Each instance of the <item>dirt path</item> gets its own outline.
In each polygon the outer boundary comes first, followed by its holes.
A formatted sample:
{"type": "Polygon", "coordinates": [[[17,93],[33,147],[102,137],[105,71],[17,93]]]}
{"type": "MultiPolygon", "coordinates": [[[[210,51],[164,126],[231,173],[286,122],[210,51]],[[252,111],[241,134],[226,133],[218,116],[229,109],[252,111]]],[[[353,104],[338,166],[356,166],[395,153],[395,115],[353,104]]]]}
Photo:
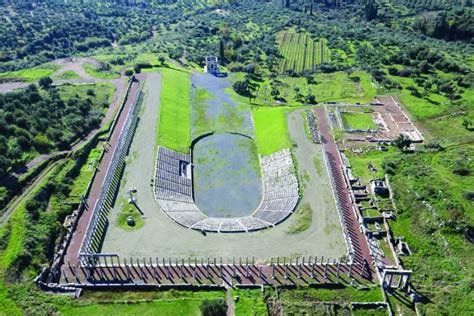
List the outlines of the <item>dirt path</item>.
{"type": "Polygon", "coordinates": [[[0,217],[0,227],[7,223],[10,218],[13,214],[15,210],[25,197],[29,195],[34,188],[41,182],[58,163],[59,162],[54,162],[39,174],[39,175],[20,195],[13,199],[0,217]]]}
{"type": "Polygon", "coordinates": [[[226,296],[227,312],[227,316],[234,316],[235,314],[235,309],[234,302],[230,286],[226,291],[226,296]]]}

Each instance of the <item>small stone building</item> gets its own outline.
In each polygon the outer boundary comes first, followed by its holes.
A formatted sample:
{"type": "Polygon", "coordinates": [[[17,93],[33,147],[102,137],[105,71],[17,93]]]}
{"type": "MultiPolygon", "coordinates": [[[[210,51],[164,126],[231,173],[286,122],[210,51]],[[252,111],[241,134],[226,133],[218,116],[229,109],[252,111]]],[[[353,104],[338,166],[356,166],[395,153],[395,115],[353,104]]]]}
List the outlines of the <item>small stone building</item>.
{"type": "Polygon", "coordinates": [[[204,72],[210,73],[213,74],[218,74],[219,72],[219,67],[218,58],[215,56],[207,56],[206,59],[206,63],[204,68],[204,72]]]}
{"type": "Polygon", "coordinates": [[[377,195],[379,195],[383,197],[388,197],[389,195],[389,190],[384,181],[380,180],[375,180],[371,181],[371,188],[373,193],[377,195]]]}

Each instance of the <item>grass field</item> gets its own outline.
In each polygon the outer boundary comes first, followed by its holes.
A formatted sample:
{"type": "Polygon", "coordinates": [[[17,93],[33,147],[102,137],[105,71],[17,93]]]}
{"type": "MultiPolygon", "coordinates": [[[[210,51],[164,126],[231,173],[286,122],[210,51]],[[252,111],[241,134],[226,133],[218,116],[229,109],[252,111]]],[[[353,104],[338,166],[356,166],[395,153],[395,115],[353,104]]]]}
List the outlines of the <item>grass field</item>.
{"type": "Polygon", "coordinates": [[[314,70],[317,65],[331,61],[331,52],[327,45],[327,40],[323,38],[318,40],[314,40],[306,33],[297,33],[295,30],[291,29],[277,34],[277,42],[279,46],[279,51],[283,58],[279,61],[279,70],[282,74],[291,70],[297,72],[310,71],[314,70]]]}
{"type": "Polygon", "coordinates": [[[232,295],[236,301],[235,304],[235,316],[242,316],[247,315],[262,316],[267,315],[267,310],[262,291],[259,289],[247,289],[245,290],[239,289],[232,290],[232,295]]]}
{"type": "Polygon", "coordinates": [[[160,109],[157,140],[158,138],[158,144],[180,152],[185,153],[189,151],[189,147],[191,143],[191,116],[190,93],[190,79],[188,73],[182,71],[165,68],[162,71],[162,88],[160,100],[160,109]]]}
{"type": "Polygon", "coordinates": [[[290,290],[280,290],[279,296],[282,302],[295,303],[307,301],[308,302],[312,301],[327,302],[337,302],[341,303],[350,302],[376,302],[383,301],[381,290],[379,287],[372,287],[364,290],[360,290],[350,286],[345,287],[328,289],[324,288],[308,288],[304,287],[290,290]]]}
{"type": "Polygon", "coordinates": [[[77,73],[72,70],[67,70],[54,77],[54,79],[64,80],[73,79],[79,79],[81,78],[77,73]]]}
{"type": "Polygon", "coordinates": [[[170,291],[128,292],[107,292],[87,293],[80,299],[64,306],[59,306],[61,314],[66,315],[170,315],[201,315],[200,311],[200,307],[204,300],[208,300],[221,299],[225,297],[225,292],[221,291],[198,292],[169,290],[170,291]]]}
{"type": "Polygon", "coordinates": [[[110,70],[103,71],[96,68],[92,65],[87,63],[83,65],[85,72],[90,76],[99,79],[115,79],[120,78],[120,74],[118,71],[110,70]]]}
{"type": "Polygon", "coordinates": [[[341,112],[342,121],[344,126],[344,128],[354,130],[377,130],[377,125],[373,119],[372,114],[368,113],[354,112],[341,112]]]}
{"type": "Polygon", "coordinates": [[[292,215],[296,218],[297,222],[293,224],[293,225],[289,227],[287,233],[290,234],[296,234],[305,231],[311,226],[313,211],[308,203],[299,206],[295,213],[292,215]]]}
{"type": "Polygon", "coordinates": [[[17,79],[27,81],[34,81],[38,80],[43,77],[51,76],[59,67],[59,66],[52,64],[44,64],[39,66],[32,68],[15,71],[10,72],[0,73],[0,78],[17,79]]]}
{"type": "MultiPolygon", "coordinates": [[[[312,94],[316,97],[317,102],[326,102],[367,103],[373,100],[377,92],[370,75],[364,71],[354,71],[350,77],[344,72],[327,73],[318,73],[313,76],[315,84],[308,84],[306,79],[301,77],[300,78],[283,76],[278,77],[274,85],[280,93],[280,97],[286,100],[286,103],[290,105],[300,105],[301,103],[295,100],[296,92],[297,88],[303,95],[312,94]]],[[[272,105],[274,102],[270,93],[272,92],[270,81],[266,81],[262,83],[257,82],[260,86],[255,103],[261,105],[272,105]]],[[[235,80],[239,80],[238,76],[235,76],[235,80]]]]}
{"type": "Polygon", "coordinates": [[[256,141],[259,154],[264,155],[270,154],[285,148],[289,148],[291,144],[289,137],[286,120],[286,112],[287,108],[281,107],[276,107],[272,108],[266,107],[253,107],[252,112],[255,128],[256,141]]]}

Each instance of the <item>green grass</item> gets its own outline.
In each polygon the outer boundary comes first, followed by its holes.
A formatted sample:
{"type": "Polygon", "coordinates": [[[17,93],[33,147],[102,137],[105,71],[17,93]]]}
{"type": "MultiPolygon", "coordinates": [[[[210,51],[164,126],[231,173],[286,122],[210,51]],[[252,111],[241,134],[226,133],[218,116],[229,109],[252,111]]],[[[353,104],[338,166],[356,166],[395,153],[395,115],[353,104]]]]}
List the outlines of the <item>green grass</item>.
{"type": "Polygon", "coordinates": [[[194,126],[195,136],[201,135],[206,132],[213,131],[216,129],[216,122],[207,118],[206,114],[208,107],[207,103],[212,97],[212,95],[204,89],[200,88],[196,88],[195,90],[193,103],[194,115],[194,120],[193,124],[194,126]]]}
{"type": "Polygon", "coordinates": [[[5,313],[5,315],[21,315],[22,312],[17,303],[9,296],[9,289],[5,282],[4,277],[5,273],[23,251],[26,235],[27,216],[26,203],[29,197],[33,196],[38,193],[41,188],[47,184],[51,176],[55,172],[56,168],[54,166],[48,173],[48,175],[41,181],[38,184],[16,208],[7,225],[0,228],[0,240],[6,241],[6,244],[0,252],[0,312],[5,313]]]}
{"type": "Polygon", "coordinates": [[[296,223],[289,227],[287,231],[288,234],[297,234],[307,230],[311,226],[312,220],[313,211],[309,203],[306,203],[302,205],[298,207],[298,208],[292,217],[296,219],[296,223]]]}
{"type": "Polygon", "coordinates": [[[290,147],[291,143],[289,137],[286,119],[286,114],[287,108],[283,107],[276,107],[272,108],[268,107],[253,107],[252,112],[254,122],[257,147],[260,155],[267,155],[278,151],[290,147]]]}
{"type": "Polygon", "coordinates": [[[389,151],[366,151],[360,154],[356,154],[349,151],[346,151],[345,153],[349,160],[351,165],[354,176],[361,178],[362,182],[368,184],[369,181],[373,179],[379,179],[384,177],[384,172],[382,166],[383,160],[393,155],[396,151],[393,147],[389,147],[389,151]],[[377,171],[375,172],[371,172],[368,167],[369,163],[373,165],[377,171]]]}
{"type": "Polygon", "coordinates": [[[115,203],[115,205],[118,205],[120,209],[117,219],[117,226],[121,228],[126,231],[133,231],[138,230],[143,227],[145,223],[141,215],[134,205],[128,203],[127,199],[121,199],[120,201],[115,203]],[[129,226],[127,223],[127,217],[132,216],[135,222],[135,226],[129,226]]]}
{"type": "MultiPolygon", "coordinates": [[[[472,202],[464,196],[474,188],[474,167],[470,157],[474,149],[472,145],[456,146],[439,152],[419,152],[415,154],[401,154],[392,149],[388,152],[368,152],[358,156],[349,155],[355,176],[362,176],[365,180],[376,176],[368,173],[366,166],[370,160],[379,171],[384,159],[392,165],[395,174],[389,177],[397,208],[396,220],[388,222],[395,237],[402,236],[411,249],[412,255],[403,258],[404,267],[413,271],[412,282],[417,290],[433,303],[419,305],[420,313],[429,315],[474,313],[472,306],[473,294],[470,288],[474,267],[471,257],[474,247],[464,236],[465,226],[474,224],[474,210],[472,202]],[[464,175],[458,174],[459,170],[466,170],[464,175]]],[[[403,309],[411,310],[404,302],[391,298],[390,303],[394,306],[398,305],[403,309]]]]}
{"type": "Polygon", "coordinates": [[[126,303],[94,304],[83,306],[78,306],[61,310],[61,315],[75,315],[79,316],[86,315],[147,315],[200,315],[200,305],[203,303],[199,300],[194,301],[179,300],[175,301],[155,301],[144,303],[132,303],[134,304],[126,303]]]}
{"type": "Polygon", "coordinates": [[[98,292],[92,293],[88,292],[80,299],[63,306],[58,306],[61,314],[66,315],[139,315],[200,315],[200,307],[203,301],[207,299],[209,300],[225,298],[225,292],[219,291],[200,292],[169,290],[169,291],[131,292],[98,292]]]}
{"type": "Polygon", "coordinates": [[[235,301],[235,315],[238,316],[256,315],[254,316],[263,315],[268,315],[267,310],[262,291],[259,289],[247,289],[245,290],[237,289],[232,290],[232,295],[235,301]]]}
{"type": "Polygon", "coordinates": [[[189,151],[189,147],[191,143],[191,117],[190,94],[190,78],[187,72],[165,68],[161,70],[163,75],[162,84],[162,88],[160,102],[160,110],[157,140],[158,138],[158,144],[180,152],[185,153],[189,151]]]}
{"type": "Polygon", "coordinates": [[[67,70],[56,76],[55,75],[55,79],[62,80],[75,79],[79,79],[81,78],[77,73],[72,70],[67,70]]]}
{"type": "Polygon", "coordinates": [[[96,68],[93,65],[85,63],[87,64],[83,64],[83,67],[86,73],[90,76],[99,79],[116,79],[120,78],[120,74],[118,71],[110,70],[103,71],[96,68]]]}
{"type": "Polygon", "coordinates": [[[70,199],[68,200],[79,202],[81,195],[85,194],[85,191],[94,174],[95,170],[98,165],[100,161],[99,160],[103,150],[103,143],[99,142],[95,148],[91,150],[87,160],[81,168],[78,176],[74,179],[71,190],[70,195],[69,193],[70,199]]]}
{"type": "Polygon", "coordinates": [[[324,172],[324,161],[318,156],[314,156],[313,159],[313,164],[318,175],[318,176],[322,176],[324,172]]]}
{"type": "Polygon", "coordinates": [[[346,112],[341,112],[341,115],[344,127],[347,129],[358,130],[377,130],[377,125],[374,121],[372,115],[368,113],[346,112]]]}
{"type": "MultiPolygon", "coordinates": [[[[474,133],[461,126],[464,119],[474,121],[474,111],[471,110],[474,106],[474,94],[473,89],[466,89],[460,94],[461,100],[452,103],[446,96],[425,89],[417,85],[412,78],[407,78],[388,75],[388,78],[398,83],[402,86],[402,90],[397,92],[400,100],[411,116],[423,130],[424,136],[438,140],[442,140],[445,144],[466,143],[474,141],[474,133]],[[414,96],[407,88],[411,86],[417,88],[418,91],[426,93],[422,97],[414,96]]],[[[446,73],[438,73],[439,76],[446,77],[446,73]]],[[[432,79],[427,76],[426,79],[432,79]]]]}
{"type": "Polygon", "coordinates": [[[364,289],[359,289],[349,286],[345,287],[328,289],[324,288],[314,288],[304,287],[288,290],[281,290],[279,294],[280,300],[283,302],[293,303],[302,302],[308,302],[312,301],[317,302],[335,302],[339,303],[356,302],[378,302],[383,301],[381,290],[379,287],[372,287],[364,289]]]}
{"type": "Polygon", "coordinates": [[[29,81],[29,82],[38,80],[43,77],[51,76],[59,67],[58,65],[50,64],[45,64],[32,68],[15,71],[2,73],[0,74],[0,78],[18,79],[20,80],[29,81]]]}

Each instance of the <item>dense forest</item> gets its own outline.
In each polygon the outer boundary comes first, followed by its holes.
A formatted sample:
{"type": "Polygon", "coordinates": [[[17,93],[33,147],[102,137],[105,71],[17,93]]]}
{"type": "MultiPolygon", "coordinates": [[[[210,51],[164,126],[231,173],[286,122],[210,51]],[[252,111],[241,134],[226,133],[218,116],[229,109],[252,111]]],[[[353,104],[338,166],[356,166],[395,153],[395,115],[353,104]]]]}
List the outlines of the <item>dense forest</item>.
{"type": "Polygon", "coordinates": [[[2,15],[0,71],[6,71],[39,64],[49,60],[89,51],[97,48],[140,43],[148,41],[157,52],[166,51],[173,59],[183,56],[192,61],[201,62],[204,55],[218,52],[225,61],[244,65],[264,60],[270,65],[275,62],[278,52],[275,46],[275,33],[286,27],[295,26],[306,30],[316,37],[328,38],[330,48],[337,49],[337,57],[332,65],[322,65],[322,69],[331,70],[352,66],[376,65],[386,62],[391,55],[421,46],[428,46],[435,50],[461,52],[472,39],[474,32],[473,10],[470,3],[458,4],[437,1],[431,5],[426,2],[405,2],[396,4],[380,3],[372,0],[362,1],[312,1],[308,0],[268,1],[264,0],[254,1],[244,0],[206,6],[204,1],[192,0],[188,1],[162,1],[173,3],[164,5],[160,2],[106,1],[91,1],[84,5],[82,1],[12,1],[1,7],[2,15]],[[354,50],[362,52],[351,58],[354,50]],[[232,14],[227,13],[226,9],[232,9],[232,14]]]}

